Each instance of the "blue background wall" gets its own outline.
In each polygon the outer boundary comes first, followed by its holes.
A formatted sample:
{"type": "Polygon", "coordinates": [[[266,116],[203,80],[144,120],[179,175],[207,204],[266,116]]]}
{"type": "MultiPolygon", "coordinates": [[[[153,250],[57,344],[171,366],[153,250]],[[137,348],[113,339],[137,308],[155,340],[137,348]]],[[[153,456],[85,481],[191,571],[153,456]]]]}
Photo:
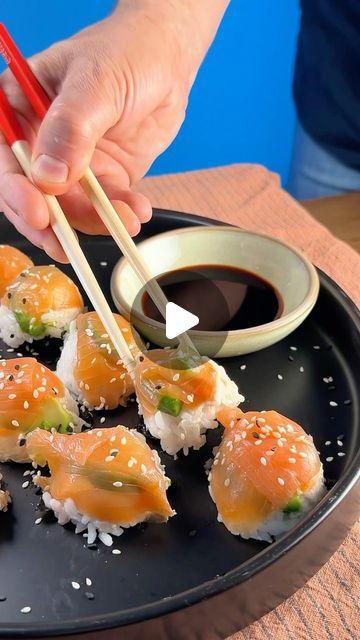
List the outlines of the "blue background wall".
{"type": "MultiPolygon", "coordinates": [[[[299,18],[298,0],[232,0],[215,42],[204,63],[192,92],[186,121],[176,141],[155,163],[150,173],[172,172],[236,162],[258,162],[281,174],[283,182],[286,182],[290,158],[294,121],[294,111],[291,95],[291,81],[299,18]]],[[[0,8],[0,18],[8,27],[25,54],[29,55],[105,16],[112,8],[115,0],[51,0],[13,0],[0,8]]]]}

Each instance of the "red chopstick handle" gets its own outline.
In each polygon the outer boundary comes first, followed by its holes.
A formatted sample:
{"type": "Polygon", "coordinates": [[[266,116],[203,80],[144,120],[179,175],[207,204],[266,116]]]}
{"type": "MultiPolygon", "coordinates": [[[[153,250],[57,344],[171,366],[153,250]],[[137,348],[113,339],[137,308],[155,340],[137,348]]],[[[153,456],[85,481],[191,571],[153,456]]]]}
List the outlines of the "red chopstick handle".
{"type": "Polygon", "coordinates": [[[25,134],[10,105],[5,94],[0,87],[0,129],[3,133],[8,144],[11,146],[17,141],[21,140],[22,141],[26,140],[25,134]]]}
{"type": "Polygon", "coordinates": [[[32,71],[30,67],[13,40],[4,25],[0,22],[0,53],[11,70],[29,101],[38,117],[42,120],[45,116],[51,104],[51,101],[43,88],[32,71]]]}

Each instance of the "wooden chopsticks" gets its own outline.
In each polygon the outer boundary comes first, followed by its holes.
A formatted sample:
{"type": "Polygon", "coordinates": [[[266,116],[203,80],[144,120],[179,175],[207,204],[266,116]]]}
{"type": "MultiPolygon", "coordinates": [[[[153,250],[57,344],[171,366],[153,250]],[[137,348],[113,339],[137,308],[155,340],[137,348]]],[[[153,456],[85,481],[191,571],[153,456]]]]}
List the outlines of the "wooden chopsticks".
{"type": "MultiPolygon", "coordinates": [[[[51,225],[76,273],[106,329],[126,369],[132,376],[135,365],[135,361],[124,337],[117,323],[102,291],[78,242],[71,227],[56,198],[48,194],[44,194],[50,213],[51,225]]],[[[31,180],[31,152],[22,128],[13,111],[4,93],[0,87],[0,128],[26,176],[31,180]]]]}
{"type": "MultiPolygon", "coordinates": [[[[166,311],[167,299],[143,258],[97,179],[89,166],[80,182],[82,187],[119,248],[127,259],[163,317],[166,318],[166,311]]],[[[0,22],[0,53],[11,70],[40,120],[44,118],[51,104],[50,99],[39,82],[4,26],[0,22]]],[[[189,336],[185,333],[179,336],[179,345],[185,349],[196,350],[189,336]]],[[[128,205],[123,202],[122,207],[129,209],[128,205]]]]}

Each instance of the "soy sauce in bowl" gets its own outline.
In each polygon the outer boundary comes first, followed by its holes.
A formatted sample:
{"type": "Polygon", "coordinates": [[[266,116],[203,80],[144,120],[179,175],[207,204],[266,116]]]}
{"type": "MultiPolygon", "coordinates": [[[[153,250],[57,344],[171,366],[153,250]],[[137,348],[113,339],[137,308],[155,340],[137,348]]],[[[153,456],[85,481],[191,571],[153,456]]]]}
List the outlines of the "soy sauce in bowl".
{"type": "MultiPolygon", "coordinates": [[[[280,294],[273,285],[256,274],[236,267],[219,265],[203,264],[170,271],[159,277],[158,281],[168,300],[175,303],[198,316],[200,321],[195,329],[205,331],[226,331],[250,328],[268,323],[281,316],[283,309],[283,301],[280,294]]],[[[142,308],[146,316],[163,323],[163,318],[146,291],[142,298],[142,308]]]]}

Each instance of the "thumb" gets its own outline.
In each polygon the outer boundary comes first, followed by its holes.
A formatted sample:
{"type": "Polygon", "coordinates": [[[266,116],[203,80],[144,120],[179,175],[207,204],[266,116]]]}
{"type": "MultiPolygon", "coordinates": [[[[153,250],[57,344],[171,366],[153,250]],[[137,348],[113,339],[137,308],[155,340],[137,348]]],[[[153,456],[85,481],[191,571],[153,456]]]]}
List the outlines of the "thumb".
{"type": "Polygon", "coordinates": [[[116,109],[114,97],[115,90],[109,91],[105,80],[95,80],[95,75],[91,71],[72,73],[65,79],[60,93],[54,101],[39,129],[33,152],[32,163],[32,175],[35,182],[42,190],[55,195],[60,195],[68,191],[70,187],[82,177],[92,158],[97,142],[110,127],[114,126],[120,116],[118,112],[119,103],[116,109]]]}

